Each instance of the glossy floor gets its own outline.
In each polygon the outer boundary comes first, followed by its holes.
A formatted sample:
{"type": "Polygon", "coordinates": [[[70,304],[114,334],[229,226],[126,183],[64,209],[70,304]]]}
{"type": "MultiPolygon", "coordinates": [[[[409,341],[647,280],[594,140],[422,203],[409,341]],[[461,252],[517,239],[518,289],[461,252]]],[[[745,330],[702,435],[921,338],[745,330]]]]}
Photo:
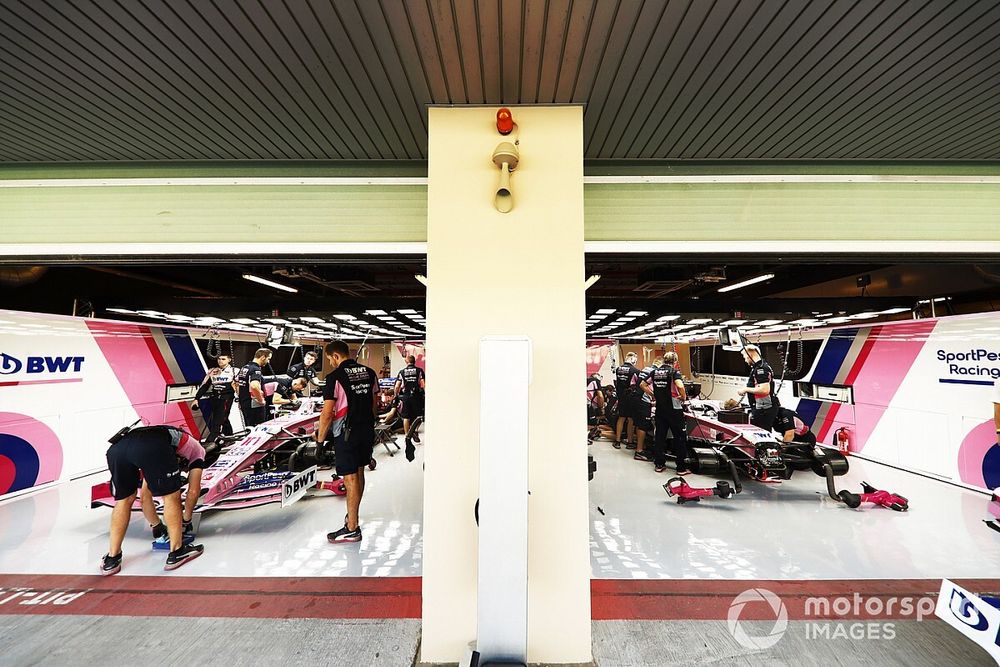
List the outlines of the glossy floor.
{"type": "MultiPolygon", "coordinates": [[[[827,497],[824,480],[807,470],[776,486],[745,481],[742,494],[728,500],[712,497],[681,506],[668,497],[661,486],[674,474],[670,464],[666,473],[656,474],[651,464],[632,460],[632,451],[613,449],[607,440],[597,440],[590,448],[599,466],[591,487],[591,559],[594,578],[799,579],[938,578],[991,578],[1000,576],[1000,534],[985,527],[989,496],[853,457],[848,475],[838,478],[838,488],[859,492],[861,480],[909,498],[911,509],[903,514],[873,505],[854,510],[827,497]]],[[[713,486],[717,479],[693,475],[686,477],[693,486],[713,486]]]]}
{"type": "MultiPolygon", "coordinates": [[[[855,458],[849,475],[838,480],[842,488],[856,489],[862,479],[909,497],[912,510],[902,514],[873,506],[854,511],[825,497],[823,480],[807,471],[776,487],[746,482],[743,493],[731,500],[708,498],[697,504],[678,506],[661,488],[671,473],[655,474],[651,465],[632,461],[630,452],[613,449],[601,439],[590,448],[600,467],[590,486],[591,550],[592,571],[596,578],[813,579],[924,578],[991,578],[1000,576],[1000,534],[985,528],[987,496],[855,458]]],[[[342,523],[345,499],[325,494],[305,499],[286,509],[276,506],[207,514],[202,523],[198,540],[206,546],[206,555],[179,571],[186,576],[420,576],[422,567],[422,447],[413,463],[377,451],[378,469],[370,473],[362,515],[365,540],[357,545],[329,546],[324,535],[342,523]]],[[[107,475],[92,476],[0,504],[0,573],[92,574],[107,548],[108,509],[89,509],[90,486],[107,475]]],[[[165,553],[151,551],[149,529],[136,513],[126,535],[123,574],[161,574],[165,553]]],[[[715,479],[691,476],[693,485],[714,485],[715,479]]]]}
{"type": "MultiPolygon", "coordinates": [[[[390,458],[381,447],[374,453],[379,465],[366,475],[366,492],[362,507],[363,540],[360,544],[330,545],[325,534],[342,526],[346,499],[325,492],[307,497],[284,509],[277,505],[249,509],[212,512],[202,517],[197,540],[205,546],[205,555],[177,571],[185,576],[267,576],[290,577],[317,576],[418,576],[421,572],[422,540],[422,447],[418,447],[416,461],[407,462],[401,452],[390,458]]],[[[0,573],[94,574],[101,556],[107,552],[110,509],[89,509],[90,486],[107,478],[107,472],[63,484],[32,495],[0,503],[0,573]]],[[[122,574],[142,575],[163,574],[165,551],[152,551],[150,530],[139,513],[134,513],[123,546],[124,560],[122,574]]]]}

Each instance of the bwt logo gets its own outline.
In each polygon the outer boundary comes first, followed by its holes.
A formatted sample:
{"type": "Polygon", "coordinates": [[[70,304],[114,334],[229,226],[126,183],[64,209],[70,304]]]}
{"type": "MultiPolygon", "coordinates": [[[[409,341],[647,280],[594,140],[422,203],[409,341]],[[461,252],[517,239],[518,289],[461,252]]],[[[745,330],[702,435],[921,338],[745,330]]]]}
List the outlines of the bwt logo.
{"type": "Polygon", "coordinates": [[[5,353],[0,353],[0,375],[9,375],[18,373],[22,371],[29,374],[48,373],[57,373],[80,372],[85,358],[81,356],[29,356],[23,360],[5,353]]]}

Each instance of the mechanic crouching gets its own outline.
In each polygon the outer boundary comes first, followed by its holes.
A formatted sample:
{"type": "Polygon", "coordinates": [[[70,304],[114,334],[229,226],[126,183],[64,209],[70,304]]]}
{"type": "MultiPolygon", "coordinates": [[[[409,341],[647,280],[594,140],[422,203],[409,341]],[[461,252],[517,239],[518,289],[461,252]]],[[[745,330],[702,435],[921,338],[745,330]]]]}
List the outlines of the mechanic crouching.
{"type": "Polygon", "coordinates": [[[747,395],[749,404],[752,424],[767,431],[771,431],[778,413],[779,406],[778,399],[774,392],[773,371],[769,364],[762,358],[760,349],[757,345],[751,344],[744,347],[742,353],[744,360],[750,367],[750,372],[745,389],[741,388],[736,392],[741,396],[747,395]]]}
{"type": "MultiPolygon", "coordinates": [[[[203,463],[204,451],[196,440],[178,428],[163,426],[133,428],[115,439],[107,451],[108,468],[111,474],[111,491],[116,502],[111,516],[109,552],[103,557],[100,567],[101,575],[111,575],[120,571],[123,557],[121,548],[134,504],[141,482],[144,492],[162,498],[166,531],[169,537],[170,550],[163,569],[172,570],[201,555],[204,549],[201,545],[183,544],[183,511],[181,505],[181,488],[183,484],[179,456],[185,458],[193,468],[203,463]]],[[[199,494],[193,493],[193,501],[188,511],[192,511],[199,494]]],[[[156,519],[154,510],[147,519],[156,519]]],[[[154,530],[162,527],[158,522],[154,530]]]]}

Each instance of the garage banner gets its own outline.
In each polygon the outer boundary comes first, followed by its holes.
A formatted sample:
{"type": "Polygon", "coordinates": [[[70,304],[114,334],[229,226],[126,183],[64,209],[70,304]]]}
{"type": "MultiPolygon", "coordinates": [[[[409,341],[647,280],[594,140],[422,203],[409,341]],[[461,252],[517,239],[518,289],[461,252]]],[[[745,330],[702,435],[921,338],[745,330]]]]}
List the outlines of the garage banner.
{"type": "Polygon", "coordinates": [[[615,344],[614,340],[607,339],[595,340],[587,341],[586,355],[587,365],[587,377],[599,371],[604,364],[611,350],[615,344]]]}

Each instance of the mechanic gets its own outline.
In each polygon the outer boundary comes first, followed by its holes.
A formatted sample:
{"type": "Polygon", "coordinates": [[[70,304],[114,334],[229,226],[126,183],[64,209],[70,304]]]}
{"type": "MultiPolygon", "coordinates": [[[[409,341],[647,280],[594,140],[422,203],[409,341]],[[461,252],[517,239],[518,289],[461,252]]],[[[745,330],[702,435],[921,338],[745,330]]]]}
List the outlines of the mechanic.
{"type": "Polygon", "coordinates": [[[642,384],[649,380],[656,369],[664,364],[662,358],[657,358],[651,365],[640,370],[638,377],[641,390],[636,400],[635,411],[633,418],[637,434],[636,450],[633,456],[634,460],[650,462],[654,459],[644,449],[646,436],[653,432],[652,412],[653,404],[652,394],[641,389],[642,384]]]}
{"type": "Polygon", "coordinates": [[[303,361],[288,368],[287,374],[291,379],[304,378],[309,384],[318,375],[318,371],[314,366],[318,358],[318,354],[314,351],[310,350],[303,355],[303,361]]]}
{"type": "Polygon", "coordinates": [[[751,417],[750,421],[753,425],[768,431],[772,429],[779,407],[778,399],[774,392],[774,373],[769,364],[762,357],[758,345],[750,344],[744,347],[742,353],[744,360],[750,367],[750,372],[746,386],[736,392],[741,396],[747,395],[750,408],[751,417]]]}
{"type": "MultiPolygon", "coordinates": [[[[193,489],[200,491],[202,472],[206,465],[206,451],[197,441],[181,429],[171,426],[162,427],[170,430],[172,439],[179,433],[179,441],[176,448],[178,463],[182,471],[188,474],[187,482],[189,491],[193,489]]],[[[165,541],[169,545],[169,538],[167,528],[158,517],[148,484],[144,479],[140,494],[140,498],[143,516],[149,521],[155,539],[165,541]]],[[[182,513],[183,541],[189,543],[194,540],[193,527],[193,513],[200,496],[199,492],[189,493],[185,496],[182,513]]]]}
{"type": "MultiPolygon", "coordinates": [[[[111,474],[111,491],[116,502],[111,516],[109,552],[102,558],[100,570],[103,575],[113,575],[121,570],[123,556],[121,548],[135,499],[143,479],[151,495],[161,497],[170,547],[164,569],[173,570],[200,556],[204,550],[202,545],[184,545],[181,500],[182,481],[178,455],[184,432],[179,429],[159,426],[134,428],[117,437],[107,451],[108,468],[111,474]]],[[[185,442],[185,454],[195,456],[193,444],[185,442]]]]}
{"type": "Polygon", "coordinates": [[[622,431],[627,422],[626,437],[630,443],[634,432],[634,417],[638,386],[638,375],[639,371],[634,364],[637,359],[636,353],[630,351],[625,358],[625,363],[615,369],[614,385],[618,399],[618,417],[615,432],[615,439],[612,444],[613,448],[620,449],[622,444],[622,431]]]}
{"type": "Polygon", "coordinates": [[[229,418],[235,395],[233,386],[236,376],[236,371],[231,365],[231,358],[225,354],[219,354],[217,358],[217,367],[210,370],[199,389],[191,405],[192,409],[197,409],[199,405],[199,400],[208,397],[210,409],[210,415],[207,421],[208,431],[202,442],[213,442],[220,434],[232,435],[233,431],[229,418]]]}
{"type": "Polygon", "coordinates": [[[601,388],[601,376],[598,372],[587,377],[588,426],[597,426],[599,416],[604,414],[605,402],[603,392],[601,388]]]}
{"type": "Polygon", "coordinates": [[[653,397],[656,403],[654,442],[654,466],[657,473],[663,472],[666,468],[666,436],[668,429],[672,435],[677,475],[688,475],[687,461],[689,454],[686,438],[686,418],[683,411],[684,404],[687,400],[686,392],[681,374],[676,368],[677,356],[674,351],[665,352],[662,365],[654,370],[650,378],[641,384],[641,388],[644,393],[653,397]]]}
{"type": "Polygon", "coordinates": [[[795,442],[815,445],[817,441],[816,436],[794,411],[783,407],[779,407],[776,418],[773,425],[772,429],[783,435],[783,442],[795,442]]]}
{"type": "Polygon", "coordinates": [[[317,442],[331,442],[335,454],[336,473],[344,479],[347,495],[348,512],[343,527],[327,535],[328,541],[332,543],[361,542],[362,536],[359,520],[359,512],[365,486],[364,469],[371,460],[375,439],[375,426],[378,401],[377,390],[378,381],[376,372],[350,358],[348,345],[343,341],[337,340],[326,344],[324,351],[327,364],[333,369],[327,374],[323,392],[324,403],[315,437],[317,442]]]}
{"type": "Polygon", "coordinates": [[[291,380],[283,379],[278,380],[274,392],[268,397],[272,405],[276,407],[295,403],[306,388],[308,381],[306,377],[302,376],[298,376],[291,380]]]}
{"type": "Polygon", "coordinates": [[[251,428],[267,420],[267,401],[264,392],[262,367],[270,362],[272,351],[268,348],[259,348],[255,353],[253,361],[242,367],[237,375],[236,384],[238,388],[238,400],[245,427],[251,428]]]}
{"type": "MultiPolygon", "coordinates": [[[[415,355],[406,356],[407,366],[398,373],[394,391],[395,395],[401,398],[400,411],[403,418],[403,426],[404,434],[409,434],[411,421],[424,415],[425,374],[423,369],[416,366],[415,355]]],[[[414,433],[412,437],[415,442],[420,443],[419,434],[414,433]]]]}

